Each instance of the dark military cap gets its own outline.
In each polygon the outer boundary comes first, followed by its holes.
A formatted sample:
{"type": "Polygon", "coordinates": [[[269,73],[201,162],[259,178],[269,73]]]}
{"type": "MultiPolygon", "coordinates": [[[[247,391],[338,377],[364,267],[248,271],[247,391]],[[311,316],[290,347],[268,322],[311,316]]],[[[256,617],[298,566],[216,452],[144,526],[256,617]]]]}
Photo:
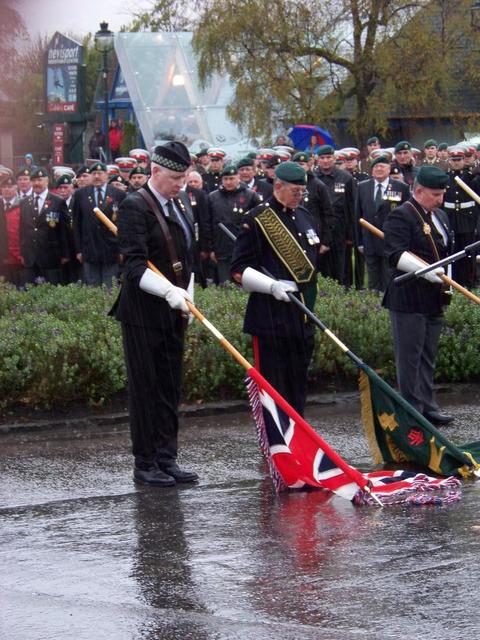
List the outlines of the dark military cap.
{"type": "Polygon", "coordinates": [[[130,170],[129,177],[131,177],[134,175],[147,175],[146,170],[139,166],[135,166],[131,171],[130,170]]]}
{"type": "Polygon", "coordinates": [[[373,136],[368,139],[366,144],[368,145],[375,144],[380,142],[379,138],[377,136],[373,136]]]}
{"type": "Polygon", "coordinates": [[[85,174],[90,174],[90,169],[88,166],[84,165],[85,166],[82,166],[77,170],[76,175],[77,178],[85,174]]]}
{"type": "Polygon", "coordinates": [[[246,157],[251,159],[254,160],[257,158],[257,152],[255,151],[250,151],[246,156],[246,157]]]}
{"type": "Polygon", "coordinates": [[[275,154],[273,156],[265,160],[262,160],[267,168],[274,168],[281,164],[282,163],[282,159],[279,155],[275,154]]]}
{"type": "Polygon", "coordinates": [[[440,142],[438,146],[438,150],[439,150],[443,151],[448,149],[448,143],[444,142],[440,142]]]}
{"type": "Polygon", "coordinates": [[[307,182],[307,173],[297,162],[287,161],[280,164],[275,170],[275,174],[276,178],[284,182],[301,185],[305,185],[307,182]]]}
{"type": "Polygon", "coordinates": [[[429,147],[434,146],[438,148],[438,144],[436,140],[434,139],[427,139],[424,144],[424,148],[428,148],[429,147]]]}
{"type": "Polygon", "coordinates": [[[228,165],[222,170],[221,175],[222,177],[238,175],[238,170],[236,165],[228,165]]]}
{"type": "Polygon", "coordinates": [[[26,176],[30,177],[31,175],[31,170],[26,167],[22,167],[18,172],[17,171],[16,178],[18,178],[22,176],[26,176]]]}
{"type": "Polygon", "coordinates": [[[68,175],[63,175],[58,178],[55,184],[57,188],[63,185],[71,185],[72,183],[72,177],[68,175]]]}
{"type": "Polygon", "coordinates": [[[388,154],[384,154],[382,155],[378,155],[373,158],[372,159],[370,164],[371,166],[372,167],[379,163],[386,164],[391,164],[391,158],[388,154]]]}
{"type": "Polygon", "coordinates": [[[90,166],[90,172],[101,171],[107,171],[107,167],[105,163],[101,162],[97,162],[90,166]]]}
{"type": "Polygon", "coordinates": [[[109,184],[114,182],[118,182],[127,186],[128,186],[128,182],[124,177],[119,174],[117,174],[112,176],[111,176],[108,181],[109,184]]]}
{"type": "Polygon", "coordinates": [[[321,145],[317,152],[317,155],[333,155],[334,153],[334,148],[330,145],[321,145]]]}
{"type": "Polygon", "coordinates": [[[207,148],[203,148],[195,154],[197,158],[197,159],[203,157],[207,156],[208,154],[208,150],[207,148]]]}
{"type": "Polygon", "coordinates": [[[407,150],[411,150],[411,146],[409,142],[407,141],[400,141],[395,145],[394,152],[396,153],[400,151],[407,150]]]}
{"type": "Polygon", "coordinates": [[[12,175],[7,175],[2,177],[4,179],[0,178],[0,187],[3,188],[3,187],[16,186],[16,183],[12,175]]]}
{"type": "Polygon", "coordinates": [[[44,169],[40,167],[38,167],[38,168],[31,172],[30,177],[32,180],[38,178],[48,178],[48,172],[44,169]]]}
{"type": "Polygon", "coordinates": [[[301,151],[303,152],[298,152],[292,157],[293,162],[302,162],[306,163],[310,161],[311,159],[311,155],[310,153],[306,151],[301,151]]]}
{"type": "Polygon", "coordinates": [[[449,178],[447,174],[435,165],[423,165],[419,170],[416,176],[416,181],[421,185],[427,188],[434,189],[445,189],[449,182],[449,178]]]}
{"type": "Polygon", "coordinates": [[[159,145],[155,147],[152,154],[151,161],[156,164],[175,172],[184,172],[190,166],[191,162],[189,151],[183,143],[175,141],[169,141],[162,145],[159,145]]]}
{"type": "Polygon", "coordinates": [[[246,157],[241,159],[236,163],[237,168],[246,167],[252,167],[254,166],[254,162],[252,158],[251,158],[246,157]]]}

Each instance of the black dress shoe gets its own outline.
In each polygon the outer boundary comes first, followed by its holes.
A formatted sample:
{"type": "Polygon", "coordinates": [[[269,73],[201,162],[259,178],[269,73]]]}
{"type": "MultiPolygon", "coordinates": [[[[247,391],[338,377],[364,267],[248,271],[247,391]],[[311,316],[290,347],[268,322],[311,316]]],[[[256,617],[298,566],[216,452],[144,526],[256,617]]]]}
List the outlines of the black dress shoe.
{"type": "Polygon", "coordinates": [[[446,425],[450,423],[454,420],[454,417],[439,411],[430,411],[423,414],[425,418],[435,425],[446,425]]]}
{"type": "Polygon", "coordinates": [[[175,479],[176,482],[181,483],[185,483],[196,482],[199,478],[197,474],[191,471],[183,470],[175,463],[173,463],[167,466],[162,466],[162,470],[167,474],[175,479]]]}
{"type": "Polygon", "coordinates": [[[152,485],[163,487],[175,486],[176,482],[174,477],[157,468],[151,468],[147,470],[141,469],[137,467],[134,467],[134,481],[141,484],[152,485]]]}

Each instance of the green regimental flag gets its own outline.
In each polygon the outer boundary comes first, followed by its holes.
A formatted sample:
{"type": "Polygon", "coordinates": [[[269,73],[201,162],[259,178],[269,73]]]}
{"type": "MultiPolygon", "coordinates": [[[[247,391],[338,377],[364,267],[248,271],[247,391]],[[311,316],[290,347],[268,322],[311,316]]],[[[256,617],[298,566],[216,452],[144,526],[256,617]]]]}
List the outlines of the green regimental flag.
{"type": "Polygon", "coordinates": [[[403,462],[408,461],[418,463],[438,474],[444,476],[454,475],[464,477],[471,476],[472,468],[480,470],[480,441],[458,446],[452,443],[371,369],[363,363],[359,366],[360,372],[360,385],[362,419],[366,434],[376,463],[387,462],[403,462]]]}

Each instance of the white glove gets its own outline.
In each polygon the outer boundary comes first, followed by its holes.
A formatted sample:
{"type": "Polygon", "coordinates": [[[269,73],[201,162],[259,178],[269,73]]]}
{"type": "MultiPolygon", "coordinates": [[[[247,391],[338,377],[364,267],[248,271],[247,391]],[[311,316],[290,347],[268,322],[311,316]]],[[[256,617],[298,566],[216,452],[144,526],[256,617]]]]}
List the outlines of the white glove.
{"type": "MultiPolygon", "coordinates": [[[[407,272],[415,272],[427,266],[424,262],[409,252],[405,251],[401,255],[397,265],[397,269],[407,272]]],[[[440,276],[446,273],[442,267],[438,267],[420,276],[432,283],[441,284],[443,281],[440,276]]]]}
{"type": "Polygon", "coordinates": [[[291,292],[298,291],[298,288],[293,281],[279,280],[275,280],[248,266],[242,274],[242,286],[246,292],[255,292],[272,295],[279,301],[290,302],[287,292],[291,292]]]}
{"type": "MultiPolygon", "coordinates": [[[[195,276],[192,272],[191,276],[187,289],[188,298],[190,302],[194,303],[194,284],[195,276]]],[[[188,324],[191,324],[194,318],[193,314],[189,312],[188,317],[188,324]]]]}
{"type": "Polygon", "coordinates": [[[147,267],[139,283],[140,288],[146,292],[159,297],[164,298],[171,308],[179,310],[188,315],[189,311],[185,300],[191,300],[187,291],[170,283],[168,280],[160,276],[147,267]]]}

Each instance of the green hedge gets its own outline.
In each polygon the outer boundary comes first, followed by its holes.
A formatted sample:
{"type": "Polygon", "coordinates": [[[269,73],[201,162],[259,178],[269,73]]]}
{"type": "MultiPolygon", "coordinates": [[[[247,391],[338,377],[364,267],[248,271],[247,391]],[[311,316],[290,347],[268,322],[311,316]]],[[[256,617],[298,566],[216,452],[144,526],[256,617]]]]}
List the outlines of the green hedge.
{"type": "MultiPolygon", "coordinates": [[[[0,284],[0,406],[4,408],[19,403],[48,408],[73,402],[98,403],[105,402],[124,387],[126,379],[119,323],[106,315],[117,293],[78,285],[58,287],[45,284],[20,291],[0,284]]],[[[393,353],[388,316],[375,293],[347,291],[332,281],[320,279],[316,313],[348,347],[389,381],[394,381],[393,353]]],[[[245,396],[244,371],[203,326],[195,320],[189,328],[184,363],[184,401],[195,402],[245,396]]],[[[480,308],[456,293],[446,315],[446,328],[442,335],[437,368],[437,379],[446,382],[471,382],[480,380],[480,308]]],[[[241,333],[246,295],[232,285],[224,289],[212,288],[196,290],[196,304],[204,314],[249,361],[253,361],[250,337],[241,333]]],[[[333,342],[319,330],[316,335],[316,347],[310,373],[312,391],[356,386],[356,367],[333,342]]]]}

